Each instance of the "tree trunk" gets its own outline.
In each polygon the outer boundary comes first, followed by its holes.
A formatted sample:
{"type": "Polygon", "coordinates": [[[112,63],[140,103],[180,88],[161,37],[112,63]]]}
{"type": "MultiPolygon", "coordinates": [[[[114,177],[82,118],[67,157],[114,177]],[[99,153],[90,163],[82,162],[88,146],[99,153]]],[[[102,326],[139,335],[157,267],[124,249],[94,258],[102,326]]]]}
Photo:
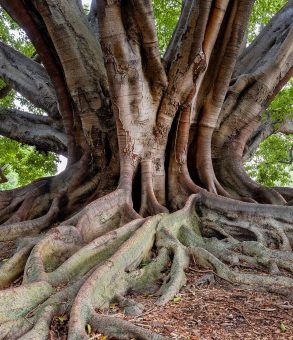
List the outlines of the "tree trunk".
{"type": "Polygon", "coordinates": [[[42,66],[3,45],[3,61],[0,75],[11,88],[15,88],[50,116],[38,117],[28,113],[1,109],[2,134],[44,150],[68,155],[68,167],[59,175],[38,180],[23,188],[0,192],[0,241],[14,244],[13,252],[0,269],[0,339],[47,339],[52,318],[62,313],[70,315],[68,339],[87,339],[86,324],[107,335],[123,339],[164,339],[159,335],[102,313],[114,301],[123,302],[128,291],[145,289],[163,280],[158,303],[165,304],[176,295],[185,282],[184,270],[188,267],[190,255],[202,266],[210,268],[219,276],[231,282],[281,289],[293,288],[293,256],[293,209],[288,203],[292,200],[292,189],[266,188],[254,182],[244,171],[243,160],[249,142],[258,128],[261,115],[275,95],[292,75],[293,55],[293,5],[291,1],[272,20],[249,47],[243,48],[253,0],[211,0],[183,1],[181,16],[162,60],[159,52],[151,0],[138,1],[101,0],[93,1],[89,17],[84,16],[79,1],[60,0],[28,1],[0,0],[0,4],[26,32],[37,50],[42,66]],[[241,271],[248,263],[268,275],[241,271]],[[22,274],[22,284],[16,288],[10,285],[22,274]]]}

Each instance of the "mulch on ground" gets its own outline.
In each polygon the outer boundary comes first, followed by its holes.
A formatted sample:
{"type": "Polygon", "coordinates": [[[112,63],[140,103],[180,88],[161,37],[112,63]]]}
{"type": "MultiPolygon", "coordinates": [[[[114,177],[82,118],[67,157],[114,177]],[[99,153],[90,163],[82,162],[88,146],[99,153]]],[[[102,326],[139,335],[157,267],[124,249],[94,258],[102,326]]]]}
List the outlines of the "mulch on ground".
{"type": "MultiPolygon", "coordinates": [[[[176,297],[165,306],[155,306],[156,295],[143,295],[132,292],[127,296],[145,306],[144,310],[140,316],[126,316],[118,306],[113,304],[107,314],[128,320],[137,325],[154,331],[173,339],[192,340],[220,340],[241,339],[245,340],[256,339],[266,340],[287,339],[293,339],[293,301],[283,296],[271,293],[249,290],[231,284],[217,277],[213,283],[198,285],[202,277],[210,274],[193,265],[187,272],[187,284],[176,297]]],[[[109,340],[104,335],[92,332],[91,339],[109,340]]]]}

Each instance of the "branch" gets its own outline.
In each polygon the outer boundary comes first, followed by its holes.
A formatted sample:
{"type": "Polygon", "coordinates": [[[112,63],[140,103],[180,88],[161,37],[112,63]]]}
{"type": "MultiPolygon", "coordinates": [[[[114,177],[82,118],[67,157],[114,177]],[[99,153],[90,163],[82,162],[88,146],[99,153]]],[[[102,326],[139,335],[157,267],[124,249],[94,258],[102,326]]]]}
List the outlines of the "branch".
{"type": "Polygon", "coordinates": [[[60,154],[67,155],[67,141],[66,136],[64,133],[49,117],[32,114],[14,109],[0,108],[0,134],[4,136],[29,145],[35,146],[38,150],[46,152],[51,151],[60,154]]]}
{"type": "MultiPolygon", "coordinates": [[[[229,85],[231,78],[245,34],[248,23],[250,12],[252,8],[253,1],[239,1],[237,2],[231,2],[230,6],[227,9],[226,16],[224,16],[219,29],[219,33],[217,37],[208,37],[212,35],[207,32],[204,44],[210,45],[214,45],[214,47],[211,51],[211,59],[201,91],[202,92],[199,96],[204,96],[204,104],[202,116],[198,125],[212,129],[216,127],[219,116],[229,85]],[[214,84],[213,87],[209,85],[214,84]]],[[[207,49],[212,47],[212,46],[205,48],[207,49]]]]}
{"type": "Polygon", "coordinates": [[[3,171],[6,169],[7,165],[3,165],[5,166],[0,167],[0,184],[8,182],[8,180],[3,171]]]}
{"type": "MultiPolygon", "coordinates": [[[[219,106],[225,95],[230,75],[234,67],[240,46],[238,41],[243,36],[247,23],[252,1],[243,1],[215,0],[217,1],[195,0],[189,1],[185,0],[183,4],[181,15],[164,58],[167,66],[167,70],[169,81],[169,85],[166,92],[168,98],[164,98],[160,114],[163,119],[164,114],[173,118],[180,104],[184,103],[189,96],[190,90],[196,88],[193,102],[196,98],[196,108],[190,120],[194,120],[195,111],[199,111],[205,100],[208,96],[219,106]],[[210,86],[215,83],[215,87],[210,86]]],[[[202,118],[202,124],[214,125],[214,121],[216,121],[218,112],[212,112],[205,115],[204,122],[202,118]]]]}
{"type": "MultiPolygon", "coordinates": [[[[293,73],[293,47],[292,43],[293,39],[293,3],[289,2],[272,20],[262,32],[248,48],[243,53],[238,60],[226,99],[222,109],[218,125],[221,129],[225,130],[225,139],[230,134],[236,135],[241,132],[246,140],[250,138],[258,124],[259,118],[283,85],[289,80],[293,73]],[[249,109],[246,108],[249,102],[249,109]]],[[[220,143],[223,145],[225,140],[222,135],[220,143]]],[[[243,138],[242,145],[246,144],[243,138]]]]}
{"type": "Polygon", "coordinates": [[[145,107],[149,106],[149,92],[153,100],[153,107],[159,103],[162,91],[166,86],[167,81],[165,71],[161,62],[155,29],[155,25],[152,5],[150,0],[141,0],[126,2],[99,0],[97,3],[97,12],[101,45],[103,49],[106,67],[110,84],[111,96],[120,119],[123,125],[129,125],[131,120],[134,124],[139,124],[147,129],[146,124],[152,125],[156,119],[154,109],[145,111],[145,107]],[[116,24],[112,26],[108,24],[114,20],[116,24]]]}
{"type": "Polygon", "coordinates": [[[8,85],[6,85],[0,89],[0,99],[2,99],[7,96],[10,92],[11,91],[11,87],[8,85]]]}
{"type": "Polygon", "coordinates": [[[72,164],[80,158],[81,143],[77,142],[75,136],[80,126],[79,121],[75,122],[72,102],[64,76],[64,72],[56,51],[55,47],[43,21],[38,12],[37,13],[30,1],[22,2],[15,0],[0,0],[0,4],[19,25],[21,27],[25,30],[29,38],[35,47],[37,52],[45,67],[55,89],[58,102],[59,111],[62,116],[62,120],[67,137],[68,161],[68,165],[72,164]]]}
{"type": "Polygon", "coordinates": [[[260,70],[265,71],[267,64],[277,64],[278,60],[276,56],[284,57],[281,52],[282,52],[281,47],[287,37],[288,36],[292,35],[292,26],[293,2],[288,0],[288,4],[281,9],[264,28],[254,40],[243,52],[239,57],[234,72],[234,77],[237,77],[243,74],[252,74],[257,70],[258,74],[260,70]]]}
{"type": "Polygon", "coordinates": [[[244,152],[243,156],[243,160],[246,161],[250,159],[254,154],[258,148],[261,142],[274,133],[275,131],[273,122],[271,120],[267,120],[266,122],[261,125],[260,126],[254,133],[247,143],[244,152]]]}
{"type": "Polygon", "coordinates": [[[106,132],[113,129],[115,125],[108,95],[108,83],[101,48],[96,38],[90,28],[86,18],[80,11],[80,7],[76,2],[72,2],[61,0],[57,3],[51,0],[47,0],[42,2],[37,1],[33,1],[36,10],[43,20],[54,45],[63,69],[67,86],[75,106],[75,113],[80,115],[85,137],[89,139],[89,143],[91,143],[90,138],[97,127],[101,130],[106,132]]]}
{"type": "Polygon", "coordinates": [[[118,2],[110,4],[107,0],[93,1],[91,12],[97,11],[100,37],[101,42],[105,58],[109,59],[111,57],[117,59],[116,63],[119,68],[126,68],[118,71],[127,73],[126,67],[129,68],[128,73],[135,68],[138,70],[140,66],[143,68],[143,77],[148,79],[151,87],[159,86],[160,89],[166,87],[166,75],[161,61],[160,54],[156,32],[154,14],[151,0],[140,0],[129,2],[118,2]],[[106,27],[111,20],[112,10],[118,25],[111,31],[106,27]],[[124,41],[116,41],[115,34],[122,34],[124,41]],[[113,48],[110,51],[109,48],[112,43],[119,47],[120,51],[113,48]],[[127,64],[124,67],[123,63],[127,64]]]}
{"type": "Polygon", "coordinates": [[[174,117],[180,103],[184,103],[190,92],[194,88],[197,81],[201,74],[205,73],[208,57],[203,45],[208,23],[208,19],[212,11],[212,0],[189,1],[185,0],[183,4],[181,14],[169,45],[164,56],[169,83],[161,107],[159,118],[163,120],[165,115],[174,117]]]}
{"type": "MultiPolygon", "coordinates": [[[[263,141],[268,137],[273,134],[279,132],[285,134],[293,134],[293,119],[288,118],[282,123],[280,127],[276,129],[275,124],[279,122],[271,121],[269,117],[256,131],[255,131],[247,143],[245,150],[244,149],[243,160],[245,161],[251,158],[254,154],[262,141],[263,141]]],[[[293,162],[289,162],[289,164],[291,163],[293,162]]]]}
{"type": "Polygon", "coordinates": [[[171,63],[181,64],[182,70],[187,68],[195,57],[202,49],[203,42],[208,19],[210,13],[212,2],[211,0],[202,0],[198,1],[192,0],[185,0],[183,3],[181,14],[171,40],[164,56],[164,60],[169,67],[171,63]]]}
{"type": "Polygon", "coordinates": [[[4,43],[0,41],[0,75],[9,86],[21,94],[37,107],[41,108],[51,116],[55,118],[59,116],[56,95],[49,78],[44,68],[36,62],[17,51],[4,43]]]}

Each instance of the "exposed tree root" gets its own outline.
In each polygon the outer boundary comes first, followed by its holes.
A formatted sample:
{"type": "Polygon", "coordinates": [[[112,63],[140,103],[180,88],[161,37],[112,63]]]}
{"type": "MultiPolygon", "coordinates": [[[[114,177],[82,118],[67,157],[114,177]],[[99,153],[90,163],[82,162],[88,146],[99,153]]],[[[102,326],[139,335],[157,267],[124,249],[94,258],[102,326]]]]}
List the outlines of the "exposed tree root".
{"type": "Polygon", "coordinates": [[[88,339],[87,326],[109,336],[114,336],[119,339],[165,339],[162,336],[141,328],[130,323],[104,314],[111,303],[118,301],[127,313],[140,313],[144,307],[124,297],[129,290],[144,291],[157,291],[159,304],[165,304],[174,297],[185,283],[185,270],[188,266],[190,257],[199,265],[210,269],[221,278],[235,284],[253,285],[267,289],[278,289],[283,291],[293,287],[292,225],[287,222],[293,212],[262,218],[267,206],[256,209],[253,204],[241,203],[228,199],[224,205],[218,205],[217,199],[214,195],[204,192],[190,197],[183,209],[171,214],[160,214],[144,219],[135,219],[128,223],[121,225],[126,210],[131,211],[122,189],[94,202],[79,214],[75,226],[63,225],[51,230],[45,235],[28,239],[21,244],[13,257],[2,265],[0,279],[1,287],[5,287],[24,271],[23,283],[20,287],[3,290],[0,294],[0,339],[47,339],[52,319],[57,315],[70,314],[68,339],[88,339]],[[242,272],[241,268],[253,268],[264,273],[242,272]],[[241,223],[236,219],[241,215],[241,223]]]}
{"type": "MultiPolygon", "coordinates": [[[[105,334],[110,334],[118,339],[133,339],[150,340],[148,339],[157,340],[167,340],[168,338],[155,333],[143,328],[136,326],[129,322],[124,320],[119,319],[109,316],[102,316],[94,314],[91,319],[92,324],[95,329],[99,329],[101,331],[105,334]]],[[[78,336],[76,339],[80,339],[78,336]]]]}
{"type": "Polygon", "coordinates": [[[1,267],[0,276],[0,288],[4,288],[8,286],[16,279],[22,274],[28,258],[32,248],[38,242],[39,238],[32,238],[24,239],[19,245],[15,254],[10,258],[6,261],[4,263],[1,267]]]}
{"type": "Polygon", "coordinates": [[[2,225],[0,229],[0,240],[2,241],[13,240],[23,236],[30,236],[35,235],[39,233],[46,228],[50,226],[59,213],[59,209],[58,205],[60,198],[59,194],[53,201],[50,208],[46,214],[33,220],[31,220],[9,224],[2,225]]]}

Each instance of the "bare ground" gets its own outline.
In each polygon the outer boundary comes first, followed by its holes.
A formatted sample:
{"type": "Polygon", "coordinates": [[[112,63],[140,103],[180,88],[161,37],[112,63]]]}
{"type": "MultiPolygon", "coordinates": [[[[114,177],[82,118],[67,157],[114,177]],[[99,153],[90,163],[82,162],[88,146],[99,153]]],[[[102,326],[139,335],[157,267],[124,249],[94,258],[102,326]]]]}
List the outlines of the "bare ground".
{"type": "MultiPolygon", "coordinates": [[[[128,297],[144,305],[144,310],[140,316],[127,316],[116,304],[112,304],[109,310],[103,312],[117,317],[126,319],[137,325],[150,329],[173,339],[205,340],[254,339],[271,340],[282,339],[293,339],[293,299],[277,294],[250,290],[244,287],[236,286],[217,278],[213,282],[211,273],[202,270],[193,264],[187,272],[187,283],[175,299],[164,306],[155,306],[156,296],[152,294],[141,294],[130,292],[128,297]],[[211,282],[200,283],[203,277],[207,279],[211,278],[211,282]]],[[[54,319],[51,330],[50,340],[65,340],[68,316],[60,315],[54,319]]],[[[108,338],[96,332],[88,324],[89,339],[95,339],[108,340],[108,338]]]]}

